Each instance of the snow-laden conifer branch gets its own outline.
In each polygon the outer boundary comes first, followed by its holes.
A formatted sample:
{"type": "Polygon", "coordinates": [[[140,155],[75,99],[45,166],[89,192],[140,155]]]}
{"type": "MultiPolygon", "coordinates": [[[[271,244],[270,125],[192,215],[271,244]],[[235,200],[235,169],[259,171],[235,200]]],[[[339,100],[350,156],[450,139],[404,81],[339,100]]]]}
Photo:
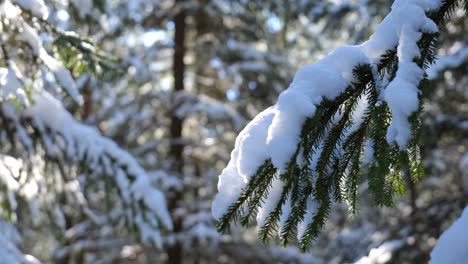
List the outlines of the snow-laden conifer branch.
{"type": "MultiPolygon", "coordinates": [[[[34,103],[18,114],[12,105],[6,102],[2,104],[1,114],[3,127],[5,127],[6,137],[16,140],[11,144],[20,143],[26,152],[38,152],[38,148],[43,150],[46,160],[50,160],[62,166],[78,164],[83,168],[83,172],[98,180],[100,175],[107,175],[116,187],[122,200],[123,205],[129,209],[135,210],[137,222],[144,220],[153,214],[167,228],[171,229],[171,221],[165,206],[165,200],[163,194],[153,187],[150,178],[131,155],[117,146],[115,142],[100,135],[96,129],[83,125],[75,120],[62,106],[60,102],[43,90],[42,94],[35,95],[33,99],[34,103]]],[[[72,180],[74,175],[61,175],[67,180],[72,180]]],[[[141,230],[143,235],[147,235],[150,230],[141,230]]],[[[133,217],[129,217],[128,221],[134,221],[133,217]]]]}
{"type": "MultiPolygon", "coordinates": [[[[45,25],[48,14],[48,9],[41,0],[22,0],[20,1],[3,1],[0,5],[1,54],[0,81],[0,140],[2,153],[0,167],[2,171],[0,179],[0,200],[5,206],[0,207],[0,214],[12,221],[25,215],[17,215],[18,201],[25,202],[29,205],[32,219],[36,218],[38,212],[55,216],[50,223],[58,226],[63,232],[66,227],[65,214],[63,208],[67,206],[78,206],[75,213],[97,218],[91,204],[95,199],[105,201],[106,210],[110,214],[116,209],[124,212],[117,221],[126,223],[130,231],[136,230],[143,242],[162,246],[161,229],[172,229],[172,222],[166,207],[166,203],[163,193],[154,187],[153,180],[130,154],[119,147],[111,140],[100,135],[97,129],[82,124],[76,120],[46,88],[46,82],[52,82],[45,77],[47,69],[53,74],[58,85],[77,102],[83,101],[71,72],[45,48],[45,44],[39,34],[42,29],[49,33],[51,26],[45,25]],[[41,62],[46,67],[35,68],[27,58],[33,58],[41,62]],[[27,56],[18,56],[15,52],[7,53],[18,49],[18,44],[27,56]],[[104,197],[96,193],[103,185],[105,189],[104,197]],[[67,200],[66,204],[54,204],[62,197],[67,200]]],[[[80,37],[70,32],[63,32],[55,28],[54,32],[68,41],[82,41],[80,37]]],[[[80,44],[75,43],[74,48],[78,48],[80,44]]],[[[80,58],[72,58],[78,62],[80,58]]]]}
{"type": "Polygon", "coordinates": [[[420,83],[425,77],[424,69],[433,62],[438,30],[444,20],[457,5],[457,1],[422,0],[396,0],[388,14],[367,42],[357,46],[345,46],[337,49],[316,63],[304,67],[298,71],[288,89],[281,93],[276,104],[256,116],[244,129],[237,138],[230,162],[219,177],[218,194],[212,206],[213,215],[218,221],[218,229],[224,231],[233,222],[248,223],[255,215],[259,228],[259,238],[265,242],[276,231],[284,245],[296,236],[302,250],[307,249],[318,234],[326,220],[333,201],[347,202],[354,213],[357,209],[357,189],[362,173],[368,175],[369,186],[378,205],[391,205],[393,194],[405,191],[402,171],[407,165],[413,180],[422,176],[422,165],[417,144],[419,127],[418,116],[421,109],[420,83]]]}

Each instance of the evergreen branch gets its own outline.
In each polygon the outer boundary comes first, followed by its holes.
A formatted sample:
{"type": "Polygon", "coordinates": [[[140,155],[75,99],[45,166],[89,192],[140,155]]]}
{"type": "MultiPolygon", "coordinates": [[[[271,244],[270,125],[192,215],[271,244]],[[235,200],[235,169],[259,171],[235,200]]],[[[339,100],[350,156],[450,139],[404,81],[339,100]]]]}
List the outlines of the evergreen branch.
{"type": "Polygon", "coordinates": [[[218,222],[216,226],[217,230],[221,232],[226,231],[229,227],[231,222],[236,222],[237,218],[238,218],[239,214],[243,207],[245,202],[248,201],[253,193],[257,188],[259,183],[265,179],[268,175],[272,175],[276,172],[276,168],[272,165],[270,160],[268,160],[258,169],[255,175],[254,175],[249,183],[244,189],[236,202],[229,207],[227,211],[224,215],[218,222]]]}
{"type": "MultiPolygon", "coordinates": [[[[276,231],[277,223],[279,220],[282,213],[282,208],[291,192],[296,183],[298,182],[293,180],[293,177],[296,177],[298,168],[297,166],[294,166],[289,169],[287,173],[280,175],[278,178],[286,182],[286,186],[283,189],[279,200],[276,206],[273,211],[269,214],[265,220],[265,224],[259,228],[258,236],[260,241],[264,242],[268,241],[269,237],[271,237],[271,232],[276,231]]],[[[281,233],[281,230],[278,231],[281,233]]],[[[282,237],[279,238],[282,239],[282,237]]]]}
{"type": "MultiPolygon", "coordinates": [[[[318,199],[320,205],[317,212],[314,216],[311,224],[309,224],[304,234],[299,241],[299,247],[302,252],[306,251],[310,248],[311,244],[318,235],[322,229],[325,224],[328,217],[331,206],[331,202],[329,196],[327,195],[322,198],[318,199]]],[[[327,188],[324,185],[323,188],[327,188]]]]}
{"type": "Polygon", "coordinates": [[[306,212],[307,203],[307,199],[312,195],[313,188],[309,178],[308,177],[308,171],[305,170],[300,173],[300,177],[298,177],[292,192],[292,197],[291,202],[292,206],[291,213],[288,217],[286,221],[282,230],[280,230],[280,237],[282,245],[286,245],[294,233],[293,228],[297,227],[297,224],[304,219],[304,216],[306,212]]]}
{"type": "Polygon", "coordinates": [[[254,190],[251,196],[247,201],[247,213],[243,216],[241,217],[239,222],[243,225],[247,225],[249,221],[251,216],[257,212],[257,209],[260,205],[268,196],[268,190],[271,186],[272,182],[276,178],[274,177],[275,173],[269,173],[267,174],[266,174],[264,179],[263,179],[259,182],[256,183],[257,187],[254,190]]]}
{"type": "MultiPolygon", "coordinates": [[[[383,54],[376,64],[357,65],[353,70],[354,80],[347,88],[332,100],[322,97],[313,115],[307,118],[302,124],[299,140],[294,153],[289,159],[286,173],[279,175],[279,179],[285,183],[278,202],[264,220],[264,225],[259,228],[259,239],[265,243],[278,226],[278,221],[284,217],[282,208],[290,198],[291,211],[279,232],[281,244],[286,245],[292,238],[299,223],[306,221],[307,201],[313,198],[318,204],[318,209],[299,240],[299,247],[303,250],[307,249],[323,227],[331,207],[332,198],[336,201],[345,201],[349,203],[351,213],[357,213],[358,187],[363,168],[368,175],[368,183],[376,204],[380,206],[391,206],[393,202],[393,194],[403,194],[405,186],[401,171],[408,165],[412,180],[417,180],[423,175],[423,169],[418,144],[420,137],[420,125],[419,116],[422,110],[422,97],[419,96],[420,109],[411,115],[403,115],[411,126],[410,140],[405,139],[401,145],[391,144],[387,134],[390,124],[394,119],[394,104],[382,94],[388,83],[394,86],[401,80],[400,71],[400,56],[394,47],[383,54]],[[368,164],[362,164],[363,148],[365,140],[372,142],[373,160],[368,164]],[[356,106],[364,95],[367,105],[359,124],[354,124],[353,116],[356,112],[356,106]],[[351,131],[353,125],[359,126],[351,131]]],[[[243,225],[247,224],[253,213],[257,212],[257,208],[264,198],[268,198],[268,190],[276,172],[281,168],[275,168],[270,161],[261,166],[269,166],[270,175],[259,169],[242,193],[236,203],[230,206],[227,213],[218,223],[219,229],[225,229],[231,221],[236,221],[237,215],[247,201],[247,214],[240,220],[243,225]]],[[[422,69],[427,68],[434,60],[437,49],[438,34],[422,32],[422,36],[417,43],[421,55],[413,60],[422,69]]],[[[431,11],[427,14],[440,28],[457,5],[457,1],[446,0],[438,10],[431,11]]],[[[421,90],[425,82],[413,84],[421,90]]],[[[403,59],[402,62],[414,64],[403,59]]]]}

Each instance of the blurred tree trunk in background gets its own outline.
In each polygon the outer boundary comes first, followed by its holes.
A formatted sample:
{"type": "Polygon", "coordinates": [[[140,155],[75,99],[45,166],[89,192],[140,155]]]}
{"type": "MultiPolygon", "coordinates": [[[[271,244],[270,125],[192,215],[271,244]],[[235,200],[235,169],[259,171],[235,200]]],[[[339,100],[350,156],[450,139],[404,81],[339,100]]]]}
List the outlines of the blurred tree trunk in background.
{"type": "MultiPolygon", "coordinates": [[[[175,15],[173,20],[175,28],[174,39],[174,45],[173,64],[172,68],[174,80],[173,94],[172,99],[174,103],[178,92],[184,91],[184,80],[185,66],[184,62],[185,50],[185,33],[186,25],[185,23],[186,13],[182,6],[182,9],[175,15]]],[[[177,105],[173,105],[171,114],[170,137],[170,153],[169,153],[172,163],[172,169],[179,177],[183,177],[183,167],[184,163],[183,154],[184,146],[182,141],[183,123],[183,117],[177,116],[177,105]]],[[[175,210],[178,203],[182,198],[183,192],[174,190],[173,194],[169,198],[169,209],[172,213],[174,228],[174,233],[176,234],[182,231],[182,220],[175,210]]],[[[183,248],[180,242],[176,240],[174,244],[168,250],[168,262],[176,264],[182,263],[183,248]]],[[[176,2],[184,2],[180,0],[176,2]]]]}

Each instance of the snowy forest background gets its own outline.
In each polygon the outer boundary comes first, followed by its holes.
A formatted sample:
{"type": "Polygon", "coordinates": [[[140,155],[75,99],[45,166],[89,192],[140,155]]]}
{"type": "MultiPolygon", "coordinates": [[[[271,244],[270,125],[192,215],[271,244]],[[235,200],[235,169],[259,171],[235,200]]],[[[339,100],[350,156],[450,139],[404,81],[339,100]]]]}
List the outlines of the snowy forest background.
{"type": "Polygon", "coordinates": [[[258,243],[255,224],[246,229],[234,225],[227,234],[217,233],[210,206],[217,192],[218,176],[226,166],[239,131],[259,112],[276,102],[279,93],[286,89],[298,69],[323,57],[337,47],[347,44],[359,44],[366,41],[389,11],[393,1],[339,0],[299,1],[191,0],[1,0],[0,8],[0,263],[199,263],[427,263],[438,238],[461,214],[468,201],[468,91],[467,86],[468,42],[466,14],[462,7],[455,9],[440,35],[438,59],[427,71],[428,81],[423,91],[425,101],[422,116],[422,155],[425,177],[416,183],[404,174],[407,187],[391,207],[375,207],[365,181],[359,188],[359,214],[349,216],[347,204],[335,204],[325,227],[308,253],[301,253],[293,244],[283,248],[273,238],[268,245],[258,243]]]}

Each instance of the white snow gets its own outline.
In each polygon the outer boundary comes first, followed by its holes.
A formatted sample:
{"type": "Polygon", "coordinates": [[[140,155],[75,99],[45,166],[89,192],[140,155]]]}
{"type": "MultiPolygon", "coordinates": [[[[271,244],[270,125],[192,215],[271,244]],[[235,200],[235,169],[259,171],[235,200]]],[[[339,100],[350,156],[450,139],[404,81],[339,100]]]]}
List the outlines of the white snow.
{"type": "Polygon", "coordinates": [[[371,62],[379,62],[381,57],[387,50],[391,50],[399,45],[399,43],[403,44],[402,48],[406,49],[405,45],[400,40],[402,33],[405,35],[411,35],[415,30],[421,28],[429,32],[437,31],[437,26],[424,14],[424,10],[429,10],[434,9],[440,6],[441,2],[440,0],[396,0],[392,6],[392,10],[383,20],[369,39],[369,40],[362,44],[363,51],[369,58],[371,62]]]}
{"type": "Polygon", "coordinates": [[[468,206],[467,206],[459,219],[458,219],[440,236],[439,240],[434,248],[431,253],[431,257],[430,264],[443,264],[447,263],[456,264],[463,264],[468,262],[468,206]]]}
{"type": "Polygon", "coordinates": [[[237,200],[246,184],[242,178],[239,174],[235,164],[237,161],[238,153],[238,149],[234,149],[231,155],[231,159],[228,164],[219,177],[218,186],[218,193],[213,201],[212,206],[212,213],[215,219],[220,219],[227,212],[228,206],[232,204],[237,200]]]}
{"type": "Polygon", "coordinates": [[[278,224],[278,235],[281,239],[281,234],[286,224],[286,222],[290,214],[292,209],[291,202],[291,193],[289,193],[285,202],[281,209],[281,213],[280,218],[278,224]]]}
{"type": "Polygon", "coordinates": [[[351,119],[353,120],[353,123],[346,133],[347,136],[359,129],[362,124],[364,121],[365,113],[369,105],[368,98],[365,96],[361,96],[358,101],[354,111],[351,115],[351,119]]]}
{"type": "Polygon", "coordinates": [[[308,226],[312,223],[316,213],[318,209],[318,205],[319,205],[314,197],[309,197],[307,201],[306,213],[304,217],[303,221],[299,222],[297,228],[297,239],[299,240],[302,238],[306,231],[308,226]]]}
{"type": "Polygon", "coordinates": [[[372,140],[373,139],[367,139],[364,143],[364,147],[363,164],[365,165],[369,165],[373,163],[374,159],[374,144],[372,140]]]}
{"type": "Polygon", "coordinates": [[[244,182],[248,182],[252,176],[256,173],[257,170],[269,156],[268,150],[266,147],[265,140],[269,124],[270,124],[275,112],[274,108],[270,107],[259,114],[250,122],[238,136],[236,140],[236,146],[238,144],[239,152],[236,164],[238,171],[244,182]]]}
{"type": "Polygon", "coordinates": [[[15,5],[8,1],[2,1],[2,3],[0,5],[0,16],[1,16],[9,20],[14,19],[19,16],[20,16],[21,12],[21,10],[15,5]]]}
{"type": "Polygon", "coordinates": [[[22,8],[27,10],[33,14],[35,16],[42,19],[47,19],[49,15],[49,11],[43,0],[14,0],[14,2],[18,4],[22,8]]]}
{"type": "Polygon", "coordinates": [[[20,184],[17,180],[20,176],[23,165],[22,161],[6,155],[0,155],[0,182],[2,182],[2,185],[6,186],[6,189],[10,191],[16,191],[20,189],[20,184]]]}
{"type": "Polygon", "coordinates": [[[261,166],[268,156],[268,152],[264,141],[262,142],[266,137],[268,125],[270,124],[275,112],[272,106],[259,114],[241,131],[236,140],[235,147],[231,154],[231,159],[228,164],[219,177],[218,188],[219,192],[214,199],[212,206],[212,210],[213,216],[217,219],[221,218],[226,212],[229,205],[236,201],[242,189],[254,174],[259,166],[261,166]]]}
{"type": "Polygon", "coordinates": [[[285,183],[281,180],[277,178],[273,182],[271,186],[268,191],[268,192],[272,194],[270,195],[262,202],[257,214],[257,218],[256,216],[258,226],[261,227],[265,225],[265,220],[268,216],[275,208],[279,201],[280,200],[282,191],[285,185],[285,183]]]}
{"type": "Polygon", "coordinates": [[[407,118],[418,109],[418,96],[419,90],[417,86],[423,77],[424,71],[413,62],[413,59],[419,57],[420,53],[417,44],[422,35],[422,32],[432,33],[438,31],[437,25],[425,15],[425,11],[436,8],[440,5],[440,1],[436,0],[428,1],[419,1],[397,0],[392,6],[392,10],[390,13],[379,26],[369,40],[363,44],[363,49],[371,61],[378,62],[381,56],[388,50],[397,47],[397,54],[399,61],[396,77],[389,83],[384,92],[384,98],[391,110],[392,114],[392,120],[387,132],[387,141],[390,143],[396,142],[403,151],[410,136],[410,125],[407,118]]]}
{"type": "Polygon", "coordinates": [[[311,117],[315,112],[317,106],[324,98],[332,100],[342,93],[353,79],[352,71],[355,66],[368,62],[366,57],[358,46],[344,46],[332,52],[326,57],[315,64],[308,65],[299,70],[288,89],[281,93],[275,106],[276,112],[271,125],[268,129],[267,143],[273,164],[283,172],[286,168],[286,164],[296,149],[303,124],[307,117],[311,117]]]}
{"type": "Polygon", "coordinates": [[[437,25],[431,20],[425,16],[425,9],[421,2],[399,1],[400,5],[396,6],[396,1],[391,11],[394,12],[395,26],[396,35],[399,36],[399,41],[397,51],[399,62],[398,68],[396,76],[390,83],[385,90],[384,96],[392,112],[392,120],[387,132],[387,142],[396,142],[402,151],[406,148],[406,144],[410,136],[410,126],[407,119],[414,112],[418,109],[418,96],[419,90],[417,86],[424,76],[424,71],[412,60],[421,56],[417,43],[422,35],[421,31],[431,33],[437,32],[437,25]],[[405,21],[405,23],[398,23],[398,21],[405,21]]]}
{"type": "Polygon", "coordinates": [[[417,84],[422,80],[424,71],[412,62],[400,62],[396,77],[387,87],[384,94],[385,100],[388,104],[391,110],[392,115],[392,119],[387,131],[387,142],[396,142],[400,148],[402,150],[406,149],[406,144],[409,139],[411,132],[411,128],[407,118],[418,109],[419,102],[418,97],[419,90],[417,84]]]}
{"type": "Polygon", "coordinates": [[[0,68],[0,86],[2,89],[0,96],[0,101],[12,99],[18,99],[22,105],[28,105],[29,102],[25,92],[23,89],[23,85],[20,80],[22,80],[22,76],[15,64],[11,60],[9,68],[0,68]]]}
{"type": "Polygon", "coordinates": [[[404,244],[402,240],[393,240],[384,243],[378,247],[376,248],[372,248],[370,251],[368,256],[363,257],[356,262],[354,263],[357,264],[380,264],[387,263],[391,260],[393,252],[394,251],[402,247],[404,244]]]}

